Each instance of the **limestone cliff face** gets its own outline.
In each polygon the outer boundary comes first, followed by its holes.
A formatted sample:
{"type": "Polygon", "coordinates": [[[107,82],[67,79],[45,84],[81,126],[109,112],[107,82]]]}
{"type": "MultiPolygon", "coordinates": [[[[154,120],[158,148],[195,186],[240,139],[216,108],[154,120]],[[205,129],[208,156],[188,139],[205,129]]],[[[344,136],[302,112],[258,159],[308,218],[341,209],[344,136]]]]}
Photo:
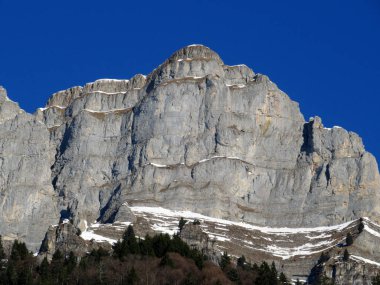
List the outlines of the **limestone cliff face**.
{"type": "Polygon", "coordinates": [[[16,231],[32,245],[59,216],[74,219],[74,224],[83,229],[94,221],[111,222],[133,219],[127,205],[156,205],[176,210],[189,210],[211,216],[269,226],[312,226],[331,225],[363,216],[379,221],[380,181],[377,164],[373,156],[365,151],[360,138],[355,134],[340,128],[325,129],[317,116],[306,123],[297,105],[264,75],[256,74],[245,65],[231,66],[225,65],[218,55],[207,47],[196,45],[186,47],[176,52],[148,76],[138,75],[129,80],[102,80],[56,93],[50,98],[46,107],[38,110],[34,116],[25,113],[12,103],[3,98],[0,113],[1,204],[4,210],[0,217],[0,228],[3,235],[16,231]],[[19,214],[22,218],[17,227],[7,217],[19,220],[19,214]],[[32,242],[29,232],[33,231],[40,233],[32,242]],[[44,222],[35,227],[32,223],[33,219],[44,222]],[[20,208],[24,209],[22,213],[14,212],[20,208]]]}
{"type": "Polygon", "coordinates": [[[0,87],[0,206],[0,232],[4,240],[22,239],[27,241],[30,248],[35,250],[39,247],[48,227],[59,219],[59,214],[57,206],[57,196],[51,183],[51,172],[50,168],[54,160],[54,151],[49,141],[49,132],[44,124],[36,120],[36,118],[20,109],[17,104],[9,100],[4,89],[0,87]]]}

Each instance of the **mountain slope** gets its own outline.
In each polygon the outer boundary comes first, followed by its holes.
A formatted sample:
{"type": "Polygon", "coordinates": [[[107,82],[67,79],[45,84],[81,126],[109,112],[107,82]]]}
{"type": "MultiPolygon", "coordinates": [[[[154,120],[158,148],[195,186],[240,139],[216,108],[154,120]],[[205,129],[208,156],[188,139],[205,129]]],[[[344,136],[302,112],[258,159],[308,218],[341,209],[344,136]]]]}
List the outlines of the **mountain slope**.
{"type": "Polygon", "coordinates": [[[324,128],[320,118],[316,117],[305,122],[297,103],[292,100],[264,75],[256,74],[245,65],[227,66],[215,52],[201,45],[192,45],[179,50],[147,76],[137,75],[129,80],[104,79],[55,93],[44,108],[39,109],[34,115],[27,114],[11,103],[2,88],[0,117],[1,201],[3,212],[0,216],[1,234],[10,240],[17,237],[26,241],[30,247],[36,249],[49,225],[57,223],[59,219],[69,218],[83,231],[95,221],[103,223],[135,221],[139,216],[132,210],[142,206],[157,207],[180,211],[189,211],[216,218],[262,226],[295,228],[331,226],[366,217],[379,224],[379,201],[380,179],[377,164],[373,156],[366,152],[359,136],[338,127],[324,128]]]}

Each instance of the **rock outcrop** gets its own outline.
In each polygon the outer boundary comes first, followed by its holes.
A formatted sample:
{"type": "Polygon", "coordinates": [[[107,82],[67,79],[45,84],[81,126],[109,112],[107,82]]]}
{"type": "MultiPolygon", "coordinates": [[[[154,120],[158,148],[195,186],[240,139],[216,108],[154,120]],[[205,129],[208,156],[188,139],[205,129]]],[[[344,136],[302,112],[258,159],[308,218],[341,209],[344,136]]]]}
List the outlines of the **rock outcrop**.
{"type": "Polygon", "coordinates": [[[28,245],[36,248],[50,224],[56,224],[59,218],[69,218],[82,230],[95,221],[106,222],[126,222],[135,219],[128,206],[160,206],[174,210],[188,210],[214,217],[266,226],[309,227],[333,225],[365,216],[380,222],[380,180],[377,163],[372,155],[366,152],[359,136],[338,127],[326,129],[318,116],[306,123],[297,104],[264,75],[255,73],[245,65],[227,66],[214,51],[200,45],[192,45],[176,52],[148,76],[138,75],[129,80],[117,80],[105,79],[56,93],[49,99],[48,104],[33,115],[27,114],[7,99],[5,92],[1,88],[0,125],[1,206],[0,229],[2,235],[26,240],[28,245]]]}
{"type": "Polygon", "coordinates": [[[81,231],[69,222],[69,220],[64,220],[58,224],[49,226],[44,239],[42,242],[41,247],[39,251],[39,255],[40,259],[46,256],[48,260],[51,260],[55,252],[58,250],[65,256],[69,256],[70,252],[74,253],[75,257],[81,257],[89,253],[93,250],[97,250],[101,247],[105,250],[111,250],[111,246],[110,243],[102,242],[96,242],[93,240],[86,240],[80,237],[81,231]]]}
{"type": "Polygon", "coordinates": [[[188,244],[190,248],[199,250],[203,254],[207,256],[209,260],[211,260],[217,263],[221,255],[218,249],[214,247],[215,242],[211,239],[210,239],[209,235],[205,233],[201,227],[199,221],[199,224],[192,222],[187,222],[182,229],[179,234],[180,238],[188,244]]]}
{"type": "Polygon", "coordinates": [[[0,233],[5,241],[17,239],[26,241],[31,250],[38,249],[49,225],[56,223],[59,218],[57,195],[51,183],[51,172],[50,168],[54,160],[54,149],[50,143],[50,135],[46,125],[37,120],[33,115],[28,114],[19,108],[17,104],[9,100],[4,89],[0,86],[0,206],[0,233]]]}

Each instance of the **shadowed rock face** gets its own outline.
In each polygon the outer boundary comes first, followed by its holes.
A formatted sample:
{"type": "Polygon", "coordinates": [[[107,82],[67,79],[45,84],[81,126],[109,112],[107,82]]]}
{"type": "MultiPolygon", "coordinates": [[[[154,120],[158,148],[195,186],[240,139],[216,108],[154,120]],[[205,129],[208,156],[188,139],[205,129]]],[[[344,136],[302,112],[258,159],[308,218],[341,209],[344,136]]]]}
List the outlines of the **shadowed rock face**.
{"type": "Polygon", "coordinates": [[[379,221],[379,199],[380,181],[377,164],[373,156],[365,151],[360,137],[341,128],[325,129],[317,116],[306,123],[296,104],[264,75],[256,74],[245,65],[227,66],[215,52],[204,46],[195,45],[186,47],[176,52],[148,76],[138,75],[129,80],[101,80],[53,94],[45,108],[40,109],[32,116],[21,111],[15,103],[7,101],[4,89],[0,89],[0,128],[1,204],[0,225],[1,235],[12,237],[23,237],[31,246],[40,242],[49,225],[57,222],[59,217],[73,219],[75,225],[82,229],[95,220],[106,222],[132,220],[133,216],[126,205],[155,205],[177,210],[189,210],[215,217],[269,226],[308,227],[337,224],[363,216],[379,221]]]}

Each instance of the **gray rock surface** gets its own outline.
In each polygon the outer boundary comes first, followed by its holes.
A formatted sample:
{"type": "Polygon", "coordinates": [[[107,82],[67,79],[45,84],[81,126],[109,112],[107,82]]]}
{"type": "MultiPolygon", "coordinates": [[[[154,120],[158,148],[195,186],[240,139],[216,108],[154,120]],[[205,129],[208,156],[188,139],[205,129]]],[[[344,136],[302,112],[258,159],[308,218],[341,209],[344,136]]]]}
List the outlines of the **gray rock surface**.
{"type": "Polygon", "coordinates": [[[23,238],[34,247],[42,238],[49,224],[57,223],[59,216],[72,218],[76,226],[83,230],[92,222],[133,221],[133,216],[126,205],[155,205],[177,210],[189,210],[211,216],[269,226],[308,227],[336,224],[364,216],[380,222],[380,179],[375,158],[366,151],[358,135],[340,128],[325,129],[317,116],[306,123],[297,104],[264,75],[256,74],[245,65],[227,66],[215,52],[204,46],[192,45],[177,51],[148,76],[138,75],[129,80],[115,80],[105,79],[56,93],[50,98],[46,107],[38,110],[33,116],[21,111],[14,103],[8,101],[1,88],[0,133],[1,198],[0,230],[3,235],[23,238]]]}
{"type": "Polygon", "coordinates": [[[50,261],[52,258],[54,253],[58,250],[65,256],[69,256],[70,252],[73,252],[76,257],[82,257],[89,253],[93,250],[97,250],[101,247],[105,250],[110,251],[112,246],[108,243],[97,243],[93,241],[86,241],[80,237],[80,231],[69,222],[67,220],[62,223],[62,222],[57,225],[53,225],[49,227],[47,231],[44,239],[42,242],[38,257],[42,260],[45,256],[50,261]]]}
{"type": "Polygon", "coordinates": [[[51,172],[50,167],[54,161],[54,148],[51,147],[49,139],[50,135],[45,125],[19,108],[17,104],[9,100],[4,89],[0,87],[0,208],[0,232],[4,241],[18,239],[27,241],[29,248],[34,251],[38,249],[49,225],[57,222],[59,218],[57,203],[57,196],[51,184],[51,172]]]}
{"type": "Polygon", "coordinates": [[[216,263],[220,260],[221,252],[214,246],[215,242],[204,232],[199,224],[195,224],[192,222],[187,222],[182,229],[179,234],[180,238],[189,245],[191,249],[196,249],[198,250],[208,257],[208,259],[216,263]]]}

